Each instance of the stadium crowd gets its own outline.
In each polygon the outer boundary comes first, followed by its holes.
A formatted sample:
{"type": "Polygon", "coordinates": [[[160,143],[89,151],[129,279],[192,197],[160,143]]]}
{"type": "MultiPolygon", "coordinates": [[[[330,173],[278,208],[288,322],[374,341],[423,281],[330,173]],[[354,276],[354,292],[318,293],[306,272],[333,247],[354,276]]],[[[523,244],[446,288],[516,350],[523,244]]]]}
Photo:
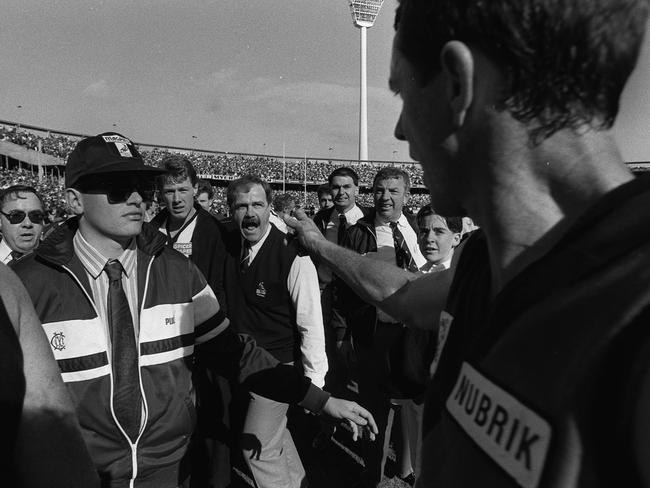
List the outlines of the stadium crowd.
{"type": "Polygon", "coordinates": [[[299,191],[273,192],[286,169],[289,181],[301,182],[306,167],[269,157],[138,148],[127,136],[112,131],[76,140],[31,134],[15,126],[3,129],[2,138],[33,149],[53,151],[65,158],[65,178],[3,168],[0,192],[0,380],[6,456],[0,456],[5,481],[11,486],[189,488],[241,486],[302,488],[306,486],[533,487],[650,486],[650,292],[650,178],[633,174],[623,161],[611,132],[624,86],[637,61],[650,7],[645,0],[575,0],[571,3],[545,0],[469,2],[402,0],[397,9],[389,86],[403,102],[394,133],[420,158],[424,176],[403,165],[314,162],[310,184],[319,185],[308,205],[299,191]],[[358,452],[362,466],[345,479],[335,465],[323,465],[328,452],[345,444],[358,452]],[[412,198],[423,180],[432,192],[429,202],[412,198]],[[64,203],[68,218],[47,214],[64,203]],[[395,456],[391,475],[386,468],[390,450],[395,456]],[[479,230],[465,212],[482,223],[479,230]]]}

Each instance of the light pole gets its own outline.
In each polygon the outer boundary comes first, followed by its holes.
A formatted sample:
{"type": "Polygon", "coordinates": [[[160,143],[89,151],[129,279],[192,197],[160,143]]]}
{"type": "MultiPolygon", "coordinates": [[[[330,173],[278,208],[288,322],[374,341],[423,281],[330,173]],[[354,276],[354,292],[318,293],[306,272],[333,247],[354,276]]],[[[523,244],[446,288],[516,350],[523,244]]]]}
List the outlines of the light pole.
{"type": "Polygon", "coordinates": [[[367,48],[367,29],[373,26],[382,4],[384,0],[349,0],[349,3],[354,25],[360,29],[360,41],[361,45],[360,50],[361,54],[360,59],[360,107],[359,130],[359,161],[368,161],[367,126],[367,72],[366,68],[367,48]]]}

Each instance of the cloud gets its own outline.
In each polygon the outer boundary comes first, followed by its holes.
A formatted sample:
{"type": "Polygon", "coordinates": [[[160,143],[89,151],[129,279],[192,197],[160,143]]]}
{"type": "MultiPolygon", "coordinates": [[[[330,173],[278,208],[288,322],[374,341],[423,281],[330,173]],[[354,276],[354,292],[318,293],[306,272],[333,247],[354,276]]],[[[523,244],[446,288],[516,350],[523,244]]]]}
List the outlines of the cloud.
{"type": "Polygon", "coordinates": [[[89,85],[84,89],[82,93],[87,96],[95,98],[107,98],[110,94],[110,88],[106,80],[102,79],[89,85]]]}

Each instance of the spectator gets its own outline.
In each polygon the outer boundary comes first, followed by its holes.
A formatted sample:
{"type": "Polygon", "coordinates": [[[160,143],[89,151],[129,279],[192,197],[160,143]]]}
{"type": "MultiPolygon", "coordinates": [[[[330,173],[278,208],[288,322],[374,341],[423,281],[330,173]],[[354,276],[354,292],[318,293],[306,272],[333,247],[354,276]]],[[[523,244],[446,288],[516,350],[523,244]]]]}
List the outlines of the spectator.
{"type": "Polygon", "coordinates": [[[0,231],[2,231],[2,241],[0,241],[0,263],[11,264],[36,248],[39,244],[46,216],[40,196],[33,187],[21,185],[14,185],[0,191],[0,231]]]}

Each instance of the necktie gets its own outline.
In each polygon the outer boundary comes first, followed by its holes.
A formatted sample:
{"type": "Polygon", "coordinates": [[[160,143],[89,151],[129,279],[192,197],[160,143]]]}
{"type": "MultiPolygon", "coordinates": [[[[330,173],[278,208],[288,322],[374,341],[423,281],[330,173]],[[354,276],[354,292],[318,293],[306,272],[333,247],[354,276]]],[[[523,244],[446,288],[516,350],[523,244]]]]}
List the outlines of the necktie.
{"type": "Polygon", "coordinates": [[[119,261],[113,260],[106,263],[105,270],[109,280],[107,307],[108,319],[112,344],[112,363],[114,383],[113,405],[117,419],[131,440],[135,441],[140,430],[142,401],[139,386],[138,356],[132,317],[126,295],[123,289],[121,277],[123,268],[119,261]]]}
{"type": "Polygon", "coordinates": [[[242,249],[242,257],[240,263],[240,269],[241,273],[245,273],[249,267],[250,263],[250,257],[251,249],[250,242],[244,238],[242,249]]]}
{"type": "Polygon", "coordinates": [[[347,220],[345,214],[339,214],[339,218],[338,216],[339,222],[338,228],[337,241],[338,245],[342,244],[345,233],[347,226],[347,220]]]}
{"type": "Polygon", "coordinates": [[[392,230],[397,266],[403,269],[406,269],[412,272],[417,272],[418,270],[417,266],[406,243],[403,235],[399,229],[397,222],[390,222],[389,224],[392,230]]]}

